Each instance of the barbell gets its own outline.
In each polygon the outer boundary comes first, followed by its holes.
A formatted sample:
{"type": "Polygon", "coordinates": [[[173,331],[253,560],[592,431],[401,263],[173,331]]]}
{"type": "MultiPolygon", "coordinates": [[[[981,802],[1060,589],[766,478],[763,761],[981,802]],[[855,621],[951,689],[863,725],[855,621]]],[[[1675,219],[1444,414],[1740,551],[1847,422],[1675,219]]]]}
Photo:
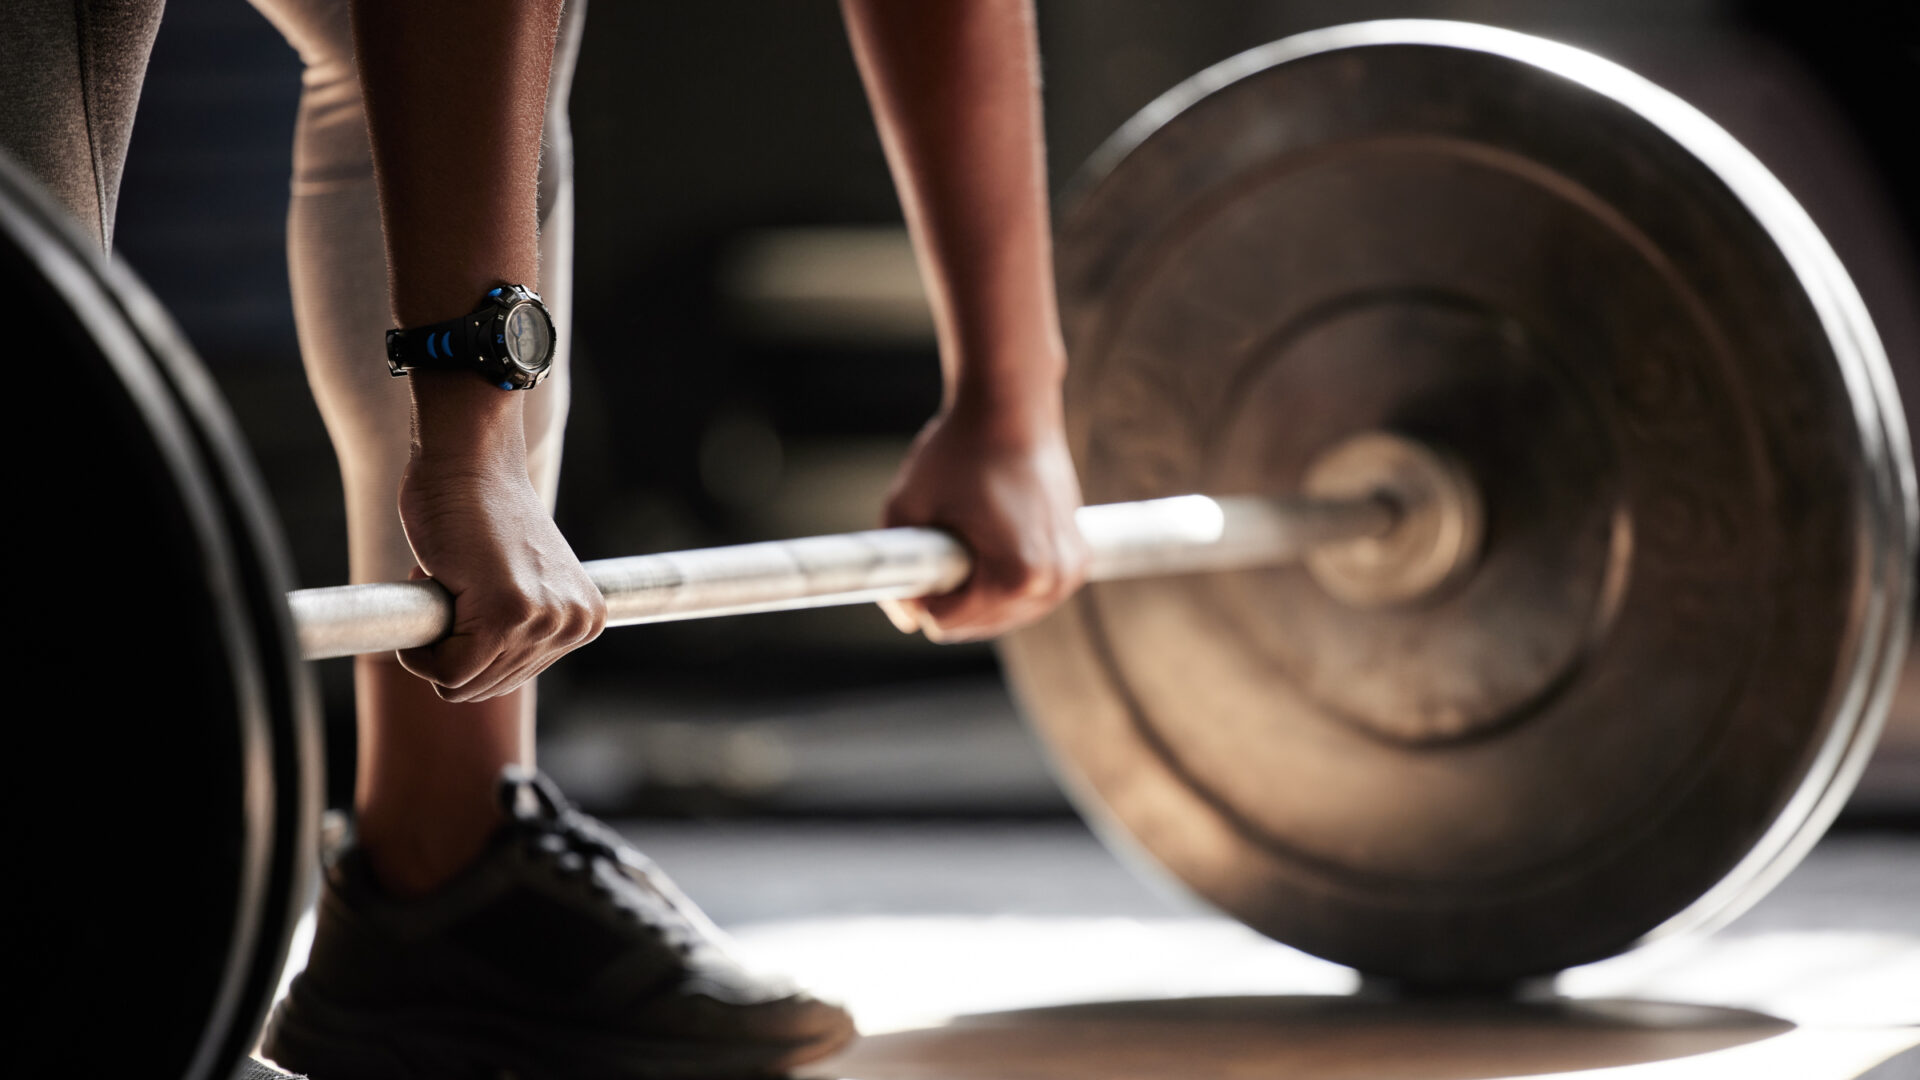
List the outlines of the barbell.
{"type": "MultiPolygon", "coordinates": [[[[1204,71],[1149,106],[1095,155],[1060,214],[1056,260],[1069,354],[1068,419],[1098,583],[1000,646],[1007,673],[1076,802],[1106,837],[1272,937],[1376,975],[1422,984],[1506,985],[1731,917],[1791,868],[1837,812],[1871,748],[1905,644],[1916,544],[1914,477],[1893,383],[1861,301],[1816,228],[1765,168],[1696,111],[1621,68],[1570,48],[1485,26],[1399,21],[1334,28],[1280,41],[1204,71]]],[[[87,642],[134,591],[153,618],[103,678],[80,646],[41,648],[33,674],[80,697],[29,756],[80,765],[101,797],[65,807],[64,836],[123,836],[111,865],[144,890],[147,920],[130,925],[115,889],[40,894],[45,1014],[22,1026],[54,1048],[78,1046],[131,972],[158,972],[168,990],[116,1024],[153,1074],[209,1078],[232,1066],[258,1029],[305,889],[321,788],[308,658],[413,646],[444,632],[449,602],[430,581],[289,592],[286,558],[233,425],[162,310],[128,274],[104,261],[11,166],[0,168],[0,289],[35,314],[109,469],[23,469],[74,573],[16,576],[16,602],[38,642],[87,642]],[[157,838],[129,807],[165,807],[157,838]],[[145,723],[157,708],[199,722],[145,723]]],[[[938,530],[879,531],[593,563],[616,623],[925,595],[965,579],[966,552],[938,530]]],[[[55,842],[44,871],[61,880],[97,873],[81,846],[55,842]]]]}
{"type": "MultiPolygon", "coordinates": [[[[1270,567],[1302,560],[1327,587],[1362,603],[1409,602],[1439,587],[1470,565],[1479,537],[1479,504],[1470,479],[1431,449],[1387,433],[1365,433],[1332,448],[1311,471],[1304,492],[1294,496],[1180,497],[1081,507],[1075,519],[1090,548],[1090,581],[1270,567]]],[[[607,602],[608,627],[929,596],[953,590],[969,577],[972,562],[961,540],[938,528],[906,527],[590,561],[583,566],[607,602]]],[[[287,595],[303,658],[311,660],[406,649],[433,643],[451,631],[453,599],[431,579],[298,590],[287,595]]]]}

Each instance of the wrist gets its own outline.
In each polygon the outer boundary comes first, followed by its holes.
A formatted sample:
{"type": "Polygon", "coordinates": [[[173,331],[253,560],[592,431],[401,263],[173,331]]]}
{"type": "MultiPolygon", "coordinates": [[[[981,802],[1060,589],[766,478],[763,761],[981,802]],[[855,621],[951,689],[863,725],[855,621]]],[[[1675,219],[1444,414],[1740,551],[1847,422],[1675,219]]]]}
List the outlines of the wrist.
{"type": "Polygon", "coordinates": [[[1026,443],[1057,435],[1064,430],[1063,389],[1066,363],[1064,350],[1055,335],[1052,346],[993,349],[987,355],[963,357],[962,362],[949,367],[954,373],[947,386],[941,411],[999,440],[1026,443]]]}
{"type": "Polygon", "coordinates": [[[1064,432],[1064,413],[1059,380],[1029,380],[1018,381],[978,381],[957,383],[943,406],[942,414],[947,422],[963,426],[990,444],[1014,447],[1026,447],[1061,437],[1064,432]]]}
{"type": "Polygon", "coordinates": [[[412,453],[415,459],[465,460],[482,469],[500,460],[523,460],[525,443],[522,399],[517,392],[494,387],[471,373],[419,371],[409,377],[413,408],[412,453]]]}

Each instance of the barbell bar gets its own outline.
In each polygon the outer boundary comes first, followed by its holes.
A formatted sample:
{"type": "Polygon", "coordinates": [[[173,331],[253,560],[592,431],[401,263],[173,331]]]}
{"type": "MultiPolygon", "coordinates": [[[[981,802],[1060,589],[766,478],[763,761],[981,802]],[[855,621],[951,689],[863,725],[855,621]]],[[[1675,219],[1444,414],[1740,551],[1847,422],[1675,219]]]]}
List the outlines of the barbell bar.
{"type": "MultiPolygon", "coordinates": [[[[1330,591],[1361,604],[1412,599],[1439,585],[1470,562],[1478,537],[1479,505],[1470,480],[1445,455],[1393,434],[1367,433],[1342,441],[1308,469],[1302,494],[1221,496],[1189,495],[1080,507],[1075,522],[1090,547],[1089,581],[1274,567],[1304,560],[1330,591]]],[[[948,530],[902,527],[588,561],[583,565],[607,602],[609,627],[921,597],[951,591],[969,577],[972,559],[964,544],[948,530]]],[[[310,661],[429,645],[450,632],[453,597],[429,579],[294,590],[287,595],[302,656],[310,661]]]]}

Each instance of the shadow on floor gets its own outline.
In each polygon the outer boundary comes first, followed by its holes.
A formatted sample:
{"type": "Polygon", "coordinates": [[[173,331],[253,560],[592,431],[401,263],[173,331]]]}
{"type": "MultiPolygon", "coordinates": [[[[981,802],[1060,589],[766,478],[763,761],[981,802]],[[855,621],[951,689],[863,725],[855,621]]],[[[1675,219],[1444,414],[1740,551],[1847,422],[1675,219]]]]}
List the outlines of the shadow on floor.
{"type": "Polygon", "coordinates": [[[1390,1002],[1338,997],[1236,997],[1087,1004],[961,1017],[942,1027],[872,1036],[810,1076],[886,1080],[1247,1080],[1484,1080],[1656,1062],[1720,1050],[1790,1032],[1795,1025],[1765,1014],[1737,1009],[1634,1001],[1511,1003],[1425,1001],[1390,1002]]]}

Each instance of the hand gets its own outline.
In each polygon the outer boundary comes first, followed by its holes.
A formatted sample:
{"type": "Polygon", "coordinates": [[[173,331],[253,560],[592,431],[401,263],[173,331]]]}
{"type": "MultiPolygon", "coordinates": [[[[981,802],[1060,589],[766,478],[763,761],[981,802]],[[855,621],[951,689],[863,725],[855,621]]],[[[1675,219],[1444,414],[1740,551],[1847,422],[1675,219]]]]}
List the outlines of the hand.
{"type": "Polygon", "coordinates": [[[936,642],[985,639],[1037,620],[1069,596],[1084,580],[1089,553],[1073,519],[1081,496],[1057,411],[1039,421],[1012,424],[989,410],[960,407],[941,413],[920,433],[899,472],[885,508],[887,526],[928,525],[948,529],[960,537],[974,556],[971,576],[954,593],[896,604],[888,613],[906,631],[918,627],[936,642]]]}
{"type": "Polygon", "coordinates": [[[507,444],[494,454],[448,458],[416,450],[401,484],[400,515],[421,576],[431,576],[454,597],[452,633],[433,646],[400,652],[399,661],[407,670],[433,683],[442,699],[458,702],[478,701],[513,691],[569,651],[597,637],[606,622],[605,601],[560,533],[526,473],[524,451],[507,444]]]}

